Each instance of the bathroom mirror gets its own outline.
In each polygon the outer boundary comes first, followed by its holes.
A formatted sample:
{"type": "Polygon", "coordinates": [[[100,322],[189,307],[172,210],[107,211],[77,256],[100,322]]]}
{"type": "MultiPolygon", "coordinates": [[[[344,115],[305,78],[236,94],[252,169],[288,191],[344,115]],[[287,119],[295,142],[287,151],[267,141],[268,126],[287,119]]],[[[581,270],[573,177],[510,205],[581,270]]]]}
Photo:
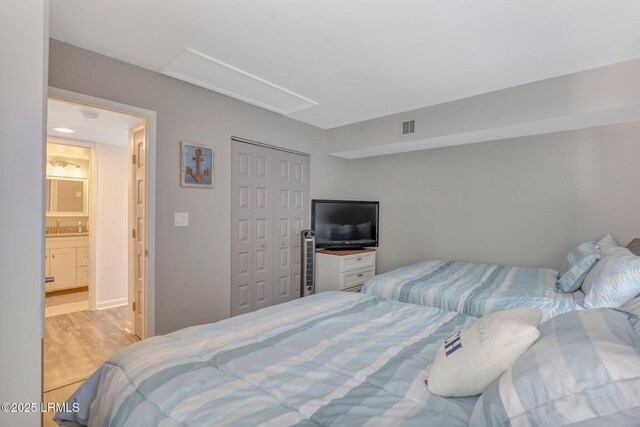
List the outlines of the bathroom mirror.
{"type": "Polygon", "coordinates": [[[47,216],[86,216],[88,213],[88,202],[87,198],[88,190],[87,180],[83,178],[73,178],[47,177],[46,182],[46,212],[47,216]]]}

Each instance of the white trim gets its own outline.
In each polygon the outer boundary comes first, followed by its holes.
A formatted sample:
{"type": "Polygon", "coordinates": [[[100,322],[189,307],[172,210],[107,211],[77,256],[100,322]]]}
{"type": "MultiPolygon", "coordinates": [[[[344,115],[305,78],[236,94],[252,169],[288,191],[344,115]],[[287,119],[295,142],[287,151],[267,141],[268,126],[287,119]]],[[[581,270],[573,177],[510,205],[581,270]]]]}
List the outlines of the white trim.
{"type": "Polygon", "coordinates": [[[303,156],[310,157],[309,153],[302,152],[285,148],[264,143],[247,139],[241,138],[242,137],[231,136],[231,140],[234,141],[252,145],[254,145],[282,152],[294,154],[303,156]]]}
{"type": "Polygon", "coordinates": [[[205,54],[190,48],[183,51],[161,70],[160,73],[207,89],[280,114],[285,115],[290,115],[306,109],[318,106],[319,103],[306,97],[238,68],[205,54]],[[240,76],[256,82],[268,88],[277,92],[283,93],[302,102],[300,106],[294,107],[286,110],[270,103],[263,102],[256,99],[205,81],[195,77],[176,71],[169,69],[178,63],[182,59],[190,55],[197,57],[235,73],[240,76]]]}
{"type": "Polygon", "coordinates": [[[154,111],[113,101],[108,100],[53,87],[49,87],[48,97],[64,101],[85,104],[141,117],[147,121],[147,127],[146,200],[146,226],[146,246],[148,250],[146,280],[146,296],[145,336],[140,338],[147,338],[155,335],[155,227],[156,161],[156,133],[157,113],[154,111]]]}
{"type": "Polygon", "coordinates": [[[128,304],[128,299],[126,296],[125,298],[113,299],[114,300],[101,301],[96,303],[96,309],[99,310],[123,306],[128,304]]]}

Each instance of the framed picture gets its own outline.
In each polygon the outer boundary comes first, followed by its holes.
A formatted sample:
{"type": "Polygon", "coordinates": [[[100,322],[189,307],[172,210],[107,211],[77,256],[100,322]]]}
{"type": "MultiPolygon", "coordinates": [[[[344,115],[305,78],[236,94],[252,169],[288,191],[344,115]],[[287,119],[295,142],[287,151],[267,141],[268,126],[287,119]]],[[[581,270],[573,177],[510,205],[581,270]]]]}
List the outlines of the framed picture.
{"type": "Polygon", "coordinates": [[[187,187],[214,188],[214,149],[210,146],[181,141],[181,186],[187,187]]]}

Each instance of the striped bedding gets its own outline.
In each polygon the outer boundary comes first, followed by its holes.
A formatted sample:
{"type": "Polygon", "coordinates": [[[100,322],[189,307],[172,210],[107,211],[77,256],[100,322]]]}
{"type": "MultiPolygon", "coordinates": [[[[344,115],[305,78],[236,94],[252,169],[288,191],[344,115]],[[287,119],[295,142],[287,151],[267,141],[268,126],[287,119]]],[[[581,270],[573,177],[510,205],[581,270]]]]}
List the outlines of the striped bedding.
{"type": "Polygon", "coordinates": [[[636,316],[618,309],[600,308],[564,313],[540,325],[540,338],[495,382],[482,394],[473,411],[470,423],[471,427],[504,426],[556,426],[569,425],[587,427],[640,426],[640,338],[631,327],[638,321],[636,316]]]}
{"type": "Polygon", "coordinates": [[[543,320],[549,319],[559,314],[581,308],[574,295],[556,292],[557,271],[549,269],[515,267],[452,261],[428,260],[372,277],[364,285],[363,292],[369,295],[378,296],[415,304],[440,308],[479,317],[492,312],[519,307],[540,308],[544,312],[543,320]]]}
{"type": "Polygon", "coordinates": [[[55,420],[64,425],[214,425],[279,426],[346,425],[467,426],[476,398],[443,398],[429,394],[424,383],[425,373],[443,339],[476,320],[465,315],[347,292],[326,292],[216,323],[188,328],[168,335],[151,338],[126,348],[114,355],[80,387],[67,403],[79,403],[80,413],[58,413],[55,420]]]}

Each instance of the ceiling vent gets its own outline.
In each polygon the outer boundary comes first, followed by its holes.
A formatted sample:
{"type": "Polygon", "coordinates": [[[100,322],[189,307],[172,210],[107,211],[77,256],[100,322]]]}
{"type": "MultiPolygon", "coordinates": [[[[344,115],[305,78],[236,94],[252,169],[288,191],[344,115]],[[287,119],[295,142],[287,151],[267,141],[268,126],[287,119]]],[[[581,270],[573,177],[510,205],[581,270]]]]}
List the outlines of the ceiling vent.
{"type": "Polygon", "coordinates": [[[410,121],[406,121],[402,122],[401,134],[404,136],[415,134],[415,120],[408,120],[410,121]]]}

